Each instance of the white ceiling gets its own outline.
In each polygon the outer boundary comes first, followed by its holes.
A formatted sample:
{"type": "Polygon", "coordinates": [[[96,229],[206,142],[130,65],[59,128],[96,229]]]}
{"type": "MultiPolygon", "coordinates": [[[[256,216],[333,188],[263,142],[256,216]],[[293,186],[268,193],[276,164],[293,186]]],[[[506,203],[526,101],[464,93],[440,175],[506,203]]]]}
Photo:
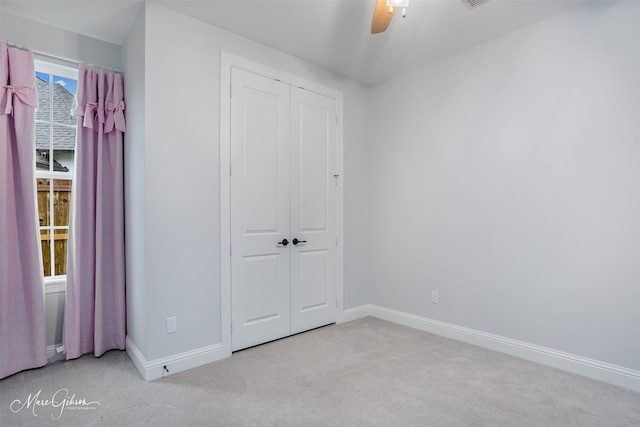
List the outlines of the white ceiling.
{"type": "MultiPolygon", "coordinates": [[[[375,0],[146,0],[162,4],[167,7],[347,76],[366,84],[374,84],[415,67],[420,66],[563,12],[589,0],[493,0],[473,10],[468,9],[460,0],[410,0],[407,17],[403,19],[397,12],[387,32],[375,35],[370,34],[371,21],[375,0]]],[[[56,26],[118,45],[122,44],[144,0],[2,0],[2,10],[56,26]]]]}

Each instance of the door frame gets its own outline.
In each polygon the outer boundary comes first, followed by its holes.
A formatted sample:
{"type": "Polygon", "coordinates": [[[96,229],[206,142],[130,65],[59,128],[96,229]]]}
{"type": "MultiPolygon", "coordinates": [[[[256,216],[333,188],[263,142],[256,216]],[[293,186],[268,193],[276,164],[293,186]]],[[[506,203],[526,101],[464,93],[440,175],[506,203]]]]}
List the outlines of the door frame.
{"type": "Polygon", "coordinates": [[[231,294],[231,212],[230,169],[231,142],[230,131],[231,107],[231,67],[238,68],[273,79],[336,99],[337,125],[336,123],[337,174],[339,175],[336,196],[337,233],[338,239],[337,249],[336,282],[337,308],[336,323],[343,323],[343,257],[344,253],[343,212],[343,193],[344,185],[343,162],[343,96],[342,92],[253,61],[222,51],[220,61],[220,162],[219,166],[220,180],[220,275],[221,291],[220,295],[221,317],[221,353],[223,358],[231,356],[232,351],[231,340],[232,307],[231,294]]]}

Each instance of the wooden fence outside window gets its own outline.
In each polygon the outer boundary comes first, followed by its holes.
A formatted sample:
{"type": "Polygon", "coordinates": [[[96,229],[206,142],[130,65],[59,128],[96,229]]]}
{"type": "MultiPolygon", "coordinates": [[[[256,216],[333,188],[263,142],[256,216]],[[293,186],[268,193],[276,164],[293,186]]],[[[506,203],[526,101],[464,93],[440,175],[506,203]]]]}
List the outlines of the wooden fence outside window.
{"type": "Polygon", "coordinates": [[[68,235],[69,213],[71,198],[71,180],[57,179],[53,179],[53,212],[50,211],[50,199],[51,195],[50,188],[50,179],[46,178],[38,178],[37,183],[37,191],[39,218],[41,228],[40,235],[44,272],[44,276],[62,275],[66,274],[67,245],[68,235]],[[51,264],[51,239],[53,238],[54,261],[53,272],[51,264]],[[60,229],[54,229],[50,227],[53,226],[63,226],[66,228],[60,229]]]}

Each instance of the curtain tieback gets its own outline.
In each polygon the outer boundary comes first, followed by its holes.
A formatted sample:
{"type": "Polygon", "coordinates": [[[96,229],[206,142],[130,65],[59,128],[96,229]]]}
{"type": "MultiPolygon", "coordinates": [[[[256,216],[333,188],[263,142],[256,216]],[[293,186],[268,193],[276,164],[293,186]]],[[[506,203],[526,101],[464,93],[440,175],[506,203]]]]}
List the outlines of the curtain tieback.
{"type": "Polygon", "coordinates": [[[85,107],[84,111],[84,115],[83,126],[92,129],[97,130],[97,124],[98,119],[97,114],[98,102],[88,102],[85,107]]]}
{"type": "Polygon", "coordinates": [[[34,108],[37,108],[37,98],[35,90],[33,87],[18,87],[7,85],[5,89],[7,93],[7,99],[4,114],[11,115],[13,116],[13,104],[15,97],[19,100],[24,104],[28,105],[34,108]]]}
{"type": "Polygon", "coordinates": [[[126,132],[126,127],[124,114],[125,104],[123,100],[118,103],[108,103],[106,108],[107,112],[107,118],[105,123],[104,132],[106,134],[111,132],[114,128],[122,132],[126,132]]]}

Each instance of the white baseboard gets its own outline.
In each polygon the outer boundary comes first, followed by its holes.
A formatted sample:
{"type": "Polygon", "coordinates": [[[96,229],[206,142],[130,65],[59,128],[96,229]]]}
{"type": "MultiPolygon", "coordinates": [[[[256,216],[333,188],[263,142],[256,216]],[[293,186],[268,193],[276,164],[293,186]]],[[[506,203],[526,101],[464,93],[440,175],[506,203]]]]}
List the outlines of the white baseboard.
{"type": "Polygon", "coordinates": [[[158,359],[147,361],[131,339],[127,335],[126,342],[126,351],[145,381],[152,381],[158,379],[180,372],[217,361],[222,359],[222,347],[220,343],[158,359]],[[168,372],[163,368],[166,366],[168,372]]]}
{"type": "Polygon", "coordinates": [[[492,334],[431,319],[369,304],[345,310],[343,314],[343,321],[348,321],[370,316],[449,338],[486,348],[591,378],[636,391],[640,391],[640,371],[635,370],[560,351],[492,334]]]}
{"type": "Polygon", "coordinates": [[[369,316],[374,316],[373,311],[374,306],[370,304],[360,306],[343,310],[342,319],[343,322],[347,322],[369,316]]]}
{"type": "Polygon", "coordinates": [[[66,356],[64,352],[58,352],[58,348],[62,347],[64,345],[61,343],[59,344],[51,345],[47,346],[46,350],[47,354],[47,363],[51,363],[56,361],[65,360],[66,356]]]}

